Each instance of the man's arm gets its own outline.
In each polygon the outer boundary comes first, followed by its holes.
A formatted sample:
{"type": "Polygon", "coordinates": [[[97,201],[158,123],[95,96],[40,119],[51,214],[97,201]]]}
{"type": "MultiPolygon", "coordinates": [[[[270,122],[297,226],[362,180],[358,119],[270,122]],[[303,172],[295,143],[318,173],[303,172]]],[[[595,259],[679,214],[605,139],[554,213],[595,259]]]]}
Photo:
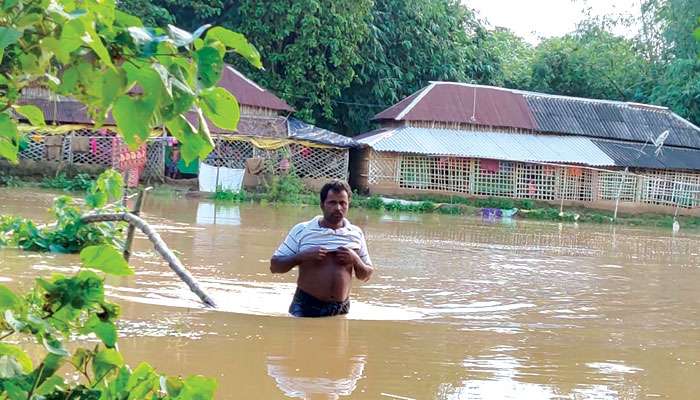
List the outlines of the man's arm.
{"type": "Polygon", "coordinates": [[[273,255],[270,261],[270,271],[273,273],[286,273],[296,266],[308,261],[321,261],[327,256],[327,250],[320,247],[315,247],[296,254],[286,256],[282,255],[273,255]]]}
{"type": "Polygon", "coordinates": [[[361,281],[366,282],[370,279],[375,269],[370,265],[363,262],[358,255],[357,261],[354,265],[355,276],[361,281]]]}
{"type": "Polygon", "coordinates": [[[290,271],[295,266],[300,264],[299,257],[299,253],[294,255],[286,256],[273,256],[270,261],[270,271],[273,273],[285,273],[290,271]]]}

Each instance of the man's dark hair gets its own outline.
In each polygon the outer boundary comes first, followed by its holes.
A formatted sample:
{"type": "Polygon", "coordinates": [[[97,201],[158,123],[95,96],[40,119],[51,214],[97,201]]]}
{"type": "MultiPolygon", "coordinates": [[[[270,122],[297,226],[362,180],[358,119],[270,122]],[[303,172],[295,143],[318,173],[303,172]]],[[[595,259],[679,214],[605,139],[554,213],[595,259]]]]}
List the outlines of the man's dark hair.
{"type": "Polygon", "coordinates": [[[329,191],[333,191],[339,193],[344,191],[348,194],[348,198],[350,198],[352,193],[350,188],[348,184],[344,181],[340,180],[332,180],[323,186],[320,192],[320,196],[321,204],[325,202],[329,191]]]}

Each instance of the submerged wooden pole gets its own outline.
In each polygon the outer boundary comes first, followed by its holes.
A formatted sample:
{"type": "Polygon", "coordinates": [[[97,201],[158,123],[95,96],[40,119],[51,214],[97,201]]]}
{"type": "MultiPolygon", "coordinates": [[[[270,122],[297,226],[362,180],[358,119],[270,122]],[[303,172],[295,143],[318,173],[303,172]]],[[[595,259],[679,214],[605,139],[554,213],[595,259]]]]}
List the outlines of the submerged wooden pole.
{"type": "MultiPolygon", "coordinates": [[[[123,255],[124,259],[128,262],[130,258],[131,254],[131,249],[135,233],[135,225],[130,224],[127,232],[127,236],[124,248],[123,255]]],[[[139,191],[133,211],[131,213],[136,216],[140,216],[140,212],[142,207],[145,195],[145,192],[151,189],[150,187],[139,190],[139,191]]]]}
{"type": "Polygon", "coordinates": [[[139,217],[131,213],[104,214],[89,215],[82,218],[82,222],[89,223],[116,221],[125,221],[139,229],[143,232],[154,245],[155,250],[167,261],[171,269],[179,276],[181,280],[187,284],[191,291],[195,293],[207,306],[216,307],[215,303],[201,288],[199,284],[196,280],[185,268],[178,258],[168,247],[157,232],[147,223],[139,217]]]}

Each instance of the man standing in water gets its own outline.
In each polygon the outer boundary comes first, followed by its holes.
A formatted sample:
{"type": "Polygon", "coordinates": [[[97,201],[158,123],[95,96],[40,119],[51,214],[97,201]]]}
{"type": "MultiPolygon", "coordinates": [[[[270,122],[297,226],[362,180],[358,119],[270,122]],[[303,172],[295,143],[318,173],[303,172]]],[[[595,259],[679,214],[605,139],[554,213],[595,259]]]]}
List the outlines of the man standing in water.
{"type": "Polygon", "coordinates": [[[349,295],[353,271],[358,280],[368,281],[373,273],[373,269],[362,230],[352,224],[346,219],[352,192],[346,182],[334,180],[324,185],[320,193],[320,204],[323,214],[293,227],[286,238],[275,252],[270,261],[270,269],[272,273],[286,273],[294,267],[299,266],[297,289],[289,309],[290,314],[297,317],[320,317],[346,314],[349,310],[349,295]]]}

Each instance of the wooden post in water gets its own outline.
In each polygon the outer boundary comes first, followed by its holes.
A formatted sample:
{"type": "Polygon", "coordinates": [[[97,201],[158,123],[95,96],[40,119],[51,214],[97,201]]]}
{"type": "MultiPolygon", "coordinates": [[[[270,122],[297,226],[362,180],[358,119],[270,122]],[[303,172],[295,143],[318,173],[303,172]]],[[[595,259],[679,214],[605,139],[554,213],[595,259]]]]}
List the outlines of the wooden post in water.
{"type": "Polygon", "coordinates": [[[616,222],[618,211],[619,204],[624,183],[627,175],[628,169],[628,167],[626,167],[621,177],[620,183],[617,194],[614,212],[613,222],[616,222]]]}
{"type": "MultiPolygon", "coordinates": [[[[132,245],[135,233],[135,225],[130,224],[128,228],[126,241],[125,244],[123,254],[124,259],[128,262],[130,258],[132,245]]],[[[145,192],[151,189],[151,187],[139,190],[139,191],[133,211],[131,213],[136,216],[140,216],[140,213],[145,196],[145,192]]]]}

